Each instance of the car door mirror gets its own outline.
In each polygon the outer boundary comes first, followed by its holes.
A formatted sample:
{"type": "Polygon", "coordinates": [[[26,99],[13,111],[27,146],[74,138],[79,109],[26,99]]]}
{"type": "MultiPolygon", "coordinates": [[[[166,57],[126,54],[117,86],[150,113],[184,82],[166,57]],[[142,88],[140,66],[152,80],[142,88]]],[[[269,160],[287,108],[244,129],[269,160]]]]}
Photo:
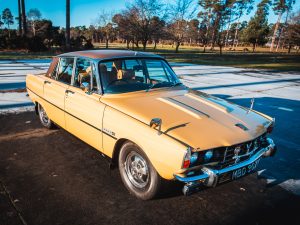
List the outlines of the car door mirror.
{"type": "Polygon", "coordinates": [[[85,93],[89,93],[90,91],[90,84],[88,82],[85,82],[81,83],[80,89],[81,88],[85,93]]]}
{"type": "Polygon", "coordinates": [[[153,118],[150,122],[149,126],[152,128],[157,129],[158,129],[158,135],[162,134],[161,130],[162,120],[159,118],[153,118]]]}

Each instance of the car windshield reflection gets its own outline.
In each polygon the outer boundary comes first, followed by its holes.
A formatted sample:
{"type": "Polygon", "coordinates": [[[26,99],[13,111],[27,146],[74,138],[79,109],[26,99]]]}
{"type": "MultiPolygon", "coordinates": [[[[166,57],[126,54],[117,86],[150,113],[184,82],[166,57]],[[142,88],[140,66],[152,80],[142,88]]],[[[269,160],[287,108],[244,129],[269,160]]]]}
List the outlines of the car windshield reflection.
{"type": "Polygon", "coordinates": [[[124,93],[128,92],[141,91],[143,90],[148,91],[152,89],[166,87],[170,87],[181,84],[177,77],[173,71],[170,67],[165,61],[161,59],[143,58],[133,58],[129,59],[116,59],[108,61],[101,61],[99,64],[99,69],[103,87],[104,93],[108,93],[112,94],[117,93],[124,93]]]}

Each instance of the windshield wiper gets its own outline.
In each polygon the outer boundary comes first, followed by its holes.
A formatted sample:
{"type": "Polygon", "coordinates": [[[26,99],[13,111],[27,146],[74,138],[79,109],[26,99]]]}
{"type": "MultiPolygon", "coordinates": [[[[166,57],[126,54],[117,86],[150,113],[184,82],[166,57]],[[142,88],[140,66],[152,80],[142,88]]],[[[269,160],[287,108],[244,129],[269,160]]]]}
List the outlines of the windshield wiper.
{"type": "Polygon", "coordinates": [[[173,84],[169,87],[173,87],[182,85],[182,83],[180,82],[176,82],[172,83],[173,84]]]}
{"type": "Polygon", "coordinates": [[[147,92],[154,88],[155,87],[166,84],[173,84],[170,82],[163,81],[165,82],[161,82],[153,84],[147,89],[146,88],[146,92],[147,92]]]}

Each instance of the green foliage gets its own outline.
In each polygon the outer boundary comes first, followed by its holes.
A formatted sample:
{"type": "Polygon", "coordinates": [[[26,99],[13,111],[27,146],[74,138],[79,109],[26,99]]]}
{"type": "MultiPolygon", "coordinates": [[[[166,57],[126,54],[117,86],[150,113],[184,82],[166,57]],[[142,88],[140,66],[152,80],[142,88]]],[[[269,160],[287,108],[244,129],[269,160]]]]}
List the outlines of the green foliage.
{"type": "Polygon", "coordinates": [[[270,30],[268,24],[267,17],[269,13],[270,1],[268,0],[263,0],[257,5],[257,10],[255,14],[250,20],[247,26],[242,35],[242,39],[246,42],[251,43],[253,46],[253,51],[254,51],[257,44],[262,45],[266,43],[268,41],[267,38],[268,35],[270,30]]]}
{"type": "Polygon", "coordinates": [[[295,0],[274,0],[273,5],[273,9],[276,14],[280,14],[280,13],[282,14],[286,12],[286,11],[290,11],[292,7],[293,4],[295,4],[295,0]]]}
{"type": "Polygon", "coordinates": [[[2,13],[2,17],[4,24],[6,24],[9,30],[10,25],[13,25],[14,23],[13,16],[9,8],[5,8],[2,13]]]}

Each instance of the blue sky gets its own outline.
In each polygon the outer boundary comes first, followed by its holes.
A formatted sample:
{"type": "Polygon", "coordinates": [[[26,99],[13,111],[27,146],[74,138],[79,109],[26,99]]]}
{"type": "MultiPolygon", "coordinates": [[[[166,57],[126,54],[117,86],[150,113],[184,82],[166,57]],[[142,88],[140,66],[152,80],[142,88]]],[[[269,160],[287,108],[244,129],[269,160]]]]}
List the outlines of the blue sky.
{"type": "MultiPolygon", "coordinates": [[[[94,22],[97,14],[103,10],[108,11],[112,11],[116,12],[120,11],[125,8],[130,0],[71,0],[71,26],[85,25],[88,26],[94,22]]],[[[55,26],[65,26],[65,0],[25,0],[26,6],[26,11],[32,8],[37,8],[42,12],[42,17],[48,19],[52,20],[55,26]]],[[[10,8],[14,16],[17,16],[17,8],[18,10],[17,0],[0,0],[0,12],[2,12],[4,8],[10,8]]],[[[271,12],[269,16],[269,22],[275,22],[277,17],[271,12]]],[[[300,10],[300,0],[296,0],[296,4],[294,6],[294,10],[300,10]]],[[[249,16],[244,16],[244,21],[254,14],[255,10],[254,8],[249,16]]],[[[256,4],[261,0],[255,0],[256,4]]],[[[164,0],[167,3],[172,1],[164,0]]],[[[16,28],[16,22],[14,26],[16,28]]]]}

